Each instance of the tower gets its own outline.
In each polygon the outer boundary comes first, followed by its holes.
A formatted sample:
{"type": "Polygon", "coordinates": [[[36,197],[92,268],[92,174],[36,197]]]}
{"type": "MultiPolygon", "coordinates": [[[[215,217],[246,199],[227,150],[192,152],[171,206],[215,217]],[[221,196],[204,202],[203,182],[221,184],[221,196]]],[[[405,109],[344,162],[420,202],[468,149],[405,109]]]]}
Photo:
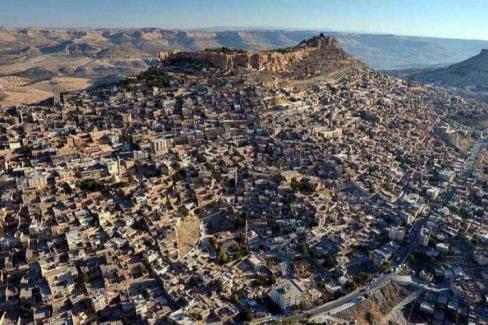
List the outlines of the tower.
{"type": "Polygon", "coordinates": [[[245,231],[244,237],[244,241],[246,246],[249,246],[248,237],[248,220],[246,217],[245,222],[245,226],[244,233],[245,231]]]}
{"type": "Polygon", "coordinates": [[[53,106],[55,107],[59,107],[59,106],[61,102],[61,96],[59,90],[56,90],[54,94],[53,101],[53,106]]]}
{"type": "Polygon", "coordinates": [[[421,229],[420,238],[420,244],[425,247],[428,247],[430,238],[431,236],[431,232],[429,228],[423,228],[421,229]]]}
{"type": "Polygon", "coordinates": [[[332,107],[330,112],[329,115],[328,124],[329,122],[329,128],[332,128],[334,126],[335,114],[335,109],[336,108],[332,107]]]}
{"type": "Polygon", "coordinates": [[[121,168],[121,164],[120,157],[118,154],[117,158],[117,162],[118,176],[120,177],[122,175],[121,168]]]}
{"type": "Polygon", "coordinates": [[[57,108],[61,107],[62,101],[62,97],[61,92],[62,94],[62,89],[59,81],[57,81],[56,84],[54,91],[53,98],[53,107],[57,108]]]}
{"type": "Polygon", "coordinates": [[[236,189],[238,186],[238,171],[237,166],[234,171],[234,184],[236,189]]]}

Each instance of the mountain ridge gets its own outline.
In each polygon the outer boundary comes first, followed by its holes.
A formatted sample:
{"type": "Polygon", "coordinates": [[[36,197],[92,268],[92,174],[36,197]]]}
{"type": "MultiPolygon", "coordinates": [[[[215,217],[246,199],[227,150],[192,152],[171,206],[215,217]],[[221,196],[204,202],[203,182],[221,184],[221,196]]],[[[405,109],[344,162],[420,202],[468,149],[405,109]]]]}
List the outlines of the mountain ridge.
{"type": "MultiPolygon", "coordinates": [[[[90,85],[116,81],[143,71],[158,62],[159,53],[163,51],[197,51],[209,48],[227,47],[242,50],[256,50],[263,51],[297,46],[301,41],[315,36],[318,31],[268,30],[210,31],[188,30],[170,30],[158,28],[125,29],[119,28],[66,29],[58,28],[12,28],[0,27],[0,88],[4,87],[6,95],[0,105],[14,105],[38,101],[59,91],[72,91],[90,85]]],[[[345,52],[357,58],[370,67],[381,70],[430,66],[434,64],[446,65],[463,60],[477,53],[483,48],[488,48],[488,42],[480,41],[466,41],[385,35],[326,32],[338,40],[345,52]]]]}
{"type": "Polygon", "coordinates": [[[488,49],[482,49],[479,54],[461,62],[451,65],[447,67],[419,73],[411,75],[409,78],[410,80],[422,83],[431,83],[435,85],[459,88],[478,91],[488,91],[488,49]]]}
{"type": "MultiPolygon", "coordinates": [[[[181,30],[171,30],[156,28],[126,29],[114,28],[77,29],[47,28],[14,28],[0,27],[0,40],[2,44],[0,51],[0,57],[6,50],[17,51],[30,47],[34,49],[41,49],[50,46],[55,46],[67,41],[75,41],[79,44],[95,45],[121,53],[127,51],[139,57],[156,57],[160,51],[175,50],[200,50],[206,48],[224,46],[233,48],[262,50],[294,46],[302,40],[316,35],[318,31],[306,30],[268,30],[258,29],[217,31],[181,30]]],[[[341,43],[345,51],[358,58],[373,68],[382,70],[408,68],[441,64],[452,64],[473,56],[483,48],[488,48],[488,41],[447,39],[424,37],[401,36],[386,34],[347,33],[327,31],[327,34],[336,37],[341,43]]]]}
{"type": "Polygon", "coordinates": [[[281,49],[261,51],[249,50],[238,50],[226,48],[206,49],[202,51],[190,52],[160,52],[160,59],[163,65],[169,65],[191,63],[205,63],[220,70],[229,71],[241,69],[259,71],[284,72],[293,65],[300,63],[315,55],[314,61],[330,64],[338,64],[342,61],[353,61],[352,57],[346,54],[344,50],[340,48],[337,39],[326,35],[322,34],[300,42],[297,46],[281,49]]]}

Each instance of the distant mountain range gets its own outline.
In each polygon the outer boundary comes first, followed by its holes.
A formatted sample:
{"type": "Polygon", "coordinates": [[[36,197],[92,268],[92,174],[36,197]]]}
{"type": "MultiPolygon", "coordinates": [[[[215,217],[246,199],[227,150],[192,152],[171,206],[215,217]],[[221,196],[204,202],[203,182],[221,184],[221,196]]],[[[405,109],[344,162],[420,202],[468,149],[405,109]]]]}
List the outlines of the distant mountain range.
{"type": "Polygon", "coordinates": [[[488,50],[484,49],[477,55],[465,61],[443,68],[415,72],[409,75],[407,79],[423,83],[431,83],[436,85],[460,88],[472,91],[484,92],[488,92],[488,50]]]}
{"type": "MultiPolygon", "coordinates": [[[[16,97],[22,100],[19,91],[27,92],[30,86],[42,92],[43,96],[56,87],[70,90],[78,88],[78,83],[73,77],[82,79],[79,88],[89,83],[116,79],[145,70],[157,59],[159,52],[173,50],[190,51],[220,47],[261,50],[291,47],[316,35],[318,31],[266,30],[249,29],[245,30],[213,30],[197,31],[166,30],[155,28],[129,29],[84,29],[10,28],[0,27],[0,85],[7,89],[12,83],[12,79],[3,79],[15,77],[16,97]],[[65,80],[69,81],[69,87],[65,87],[65,80]]],[[[363,34],[326,32],[326,34],[337,38],[341,47],[347,52],[373,68],[381,70],[419,68],[450,64],[464,60],[478,53],[482,48],[488,48],[488,41],[459,40],[372,34],[363,34]]]]}
{"type": "MultiPolygon", "coordinates": [[[[99,60],[122,59],[148,59],[157,56],[158,52],[172,49],[183,50],[195,50],[222,46],[240,49],[269,49],[290,47],[317,34],[315,31],[268,30],[190,31],[165,30],[153,28],[137,29],[53,29],[35,28],[17,29],[0,27],[0,57],[13,59],[20,57],[27,59],[31,57],[50,55],[81,56],[99,60]]],[[[358,34],[334,32],[326,32],[327,35],[335,36],[344,49],[373,68],[380,70],[424,67],[441,64],[450,64],[461,61],[476,54],[483,48],[488,48],[488,41],[461,40],[372,34],[358,34]]]]}

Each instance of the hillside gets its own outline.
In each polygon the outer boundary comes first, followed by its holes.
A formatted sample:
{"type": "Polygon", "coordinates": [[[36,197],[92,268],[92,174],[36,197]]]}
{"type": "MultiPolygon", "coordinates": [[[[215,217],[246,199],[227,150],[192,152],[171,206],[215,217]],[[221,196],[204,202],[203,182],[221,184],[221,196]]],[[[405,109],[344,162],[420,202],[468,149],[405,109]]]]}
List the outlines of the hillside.
{"type": "Polygon", "coordinates": [[[437,85],[454,87],[474,90],[483,92],[488,91],[488,50],[484,49],[477,55],[465,61],[452,65],[448,67],[414,74],[410,76],[411,80],[424,83],[432,83],[437,85]]]}
{"type": "Polygon", "coordinates": [[[160,56],[163,66],[174,67],[188,67],[203,66],[207,68],[213,68],[225,73],[235,73],[240,71],[255,72],[265,72],[278,74],[282,77],[288,77],[293,80],[302,80],[308,77],[323,76],[351,66],[361,66],[359,62],[345,52],[340,46],[336,38],[321,34],[308,40],[301,42],[296,46],[283,49],[262,51],[248,50],[235,50],[227,48],[206,49],[202,51],[188,52],[161,52],[160,56]]]}
{"type": "MultiPolygon", "coordinates": [[[[8,83],[1,83],[5,91],[7,100],[0,103],[10,105],[36,101],[51,96],[53,92],[84,88],[87,84],[113,81],[145,70],[156,60],[160,52],[169,51],[195,51],[210,48],[225,47],[239,49],[267,50],[294,47],[304,39],[308,39],[316,35],[317,31],[250,30],[242,31],[192,31],[166,30],[155,28],[131,29],[64,29],[30,28],[18,29],[0,27],[0,77],[19,77],[27,81],[13,91],[8,83]],[[64,83],[64,77],[69,77],[69,84],[64,83]],[[39,86],[39,81],[49,81],[47,87],[45,82],[39,86]],[[33,92],[40,96],[32,96],[33,92]]],[[[421,67],[458,62],[474,55],[482,49],[488,47],[488,42],[380,35],[340,33],[328,33],[336,38],[345,51],[374,69],[393,69],[421,67]]]]}
{"type": "Polygon", "coordinates": [[[388,315],[396,305],[400,303],[408,295],[409,290],[393,282],[373,293],[368,299],[352,308],[337,314],[338,318],[350,321],[354,321],[358,324],[389,324],[389,319],[388,315]]]}

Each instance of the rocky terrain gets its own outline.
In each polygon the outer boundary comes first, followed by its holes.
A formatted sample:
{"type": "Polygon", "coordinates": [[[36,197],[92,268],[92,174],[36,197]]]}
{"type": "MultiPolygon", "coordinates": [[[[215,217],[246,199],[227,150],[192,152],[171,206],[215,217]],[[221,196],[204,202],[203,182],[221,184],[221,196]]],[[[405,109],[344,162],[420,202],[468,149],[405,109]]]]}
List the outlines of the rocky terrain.
{"type": "Polygon", "coordinates": [[[242,51],[231,50],[227,48],[216,49],[194,52],[164,52],[160,53],[160,58],[163,64],[170,66],[203,64],[216,68],[225,72],[234,72],[238,70],[259,71],[283,73],[287,72],[292,76],[299,79],[310,75],[320,75],[326,72],[322,67],[333,67],[334,70],[340,67],[356,61],[339,47],[337,39],[320,34],[320,35],[302,42],[295,47],[280,50],[256,51],[242,51]],[[309,64],[314,61],[316,64],[309,64]]]}
{"type": "Polygon", "coordinates": [[[410,292],[409,290],[393,282],[392,282],[380,290],[374,292],[368,299],[352,308],[338,314],[337,315],[338,318],[353,322],[354,321],[358,324],[389,324],[387,316],[395,306],[401,302],[410,292]]]}
{"type": "Polygon", "coordinates": [[[488,49],[483,49],[478,55],[464,61],[445,68],[436,69],[432,71],[421,72],[412,74],[409,78],[411,80],[423,83],[431,83],[436,85],[454,87],[482,93],[488,93],[488,49]]]}
{"type": "Polygon", "coordinates": [[[177,224],[175,228],[176,236],[176,240],[178,247],[178,256],[181,257],[185,256],[188,253],[198,244],[200,237],[200,222],[197,216],[191,213],[189,215],[181,219],[177,224]]]}
{"type": "MultiPolygon", "coordinates": [[[[0,104],[5,106],[38,101],[52,96],[54,92],[85,88],[90,85],[117,80],[125,76],[135,74],[148,68],[157,58],[161,51],[191,51],[227,47],[240,50],[247,49],[265,50],[295,46],[304,39],[308,39],[318,33],[314,31],[251,30],[241,31],[186,31],[166,30],[155,28],[133,29],[63,29],[31,28],[17,29],[0,27],[0,77],[15,77],[24,78],[21,82],[12,84],[5,80],[0,80],[0,104]]],[[[379,35],[336,33],[327,33],[336,37],[345,51],[376,69],[393,69],[430,66],[437,64],[451,64],[465,59],[488,47],[488,42],[379,35]]]]}

